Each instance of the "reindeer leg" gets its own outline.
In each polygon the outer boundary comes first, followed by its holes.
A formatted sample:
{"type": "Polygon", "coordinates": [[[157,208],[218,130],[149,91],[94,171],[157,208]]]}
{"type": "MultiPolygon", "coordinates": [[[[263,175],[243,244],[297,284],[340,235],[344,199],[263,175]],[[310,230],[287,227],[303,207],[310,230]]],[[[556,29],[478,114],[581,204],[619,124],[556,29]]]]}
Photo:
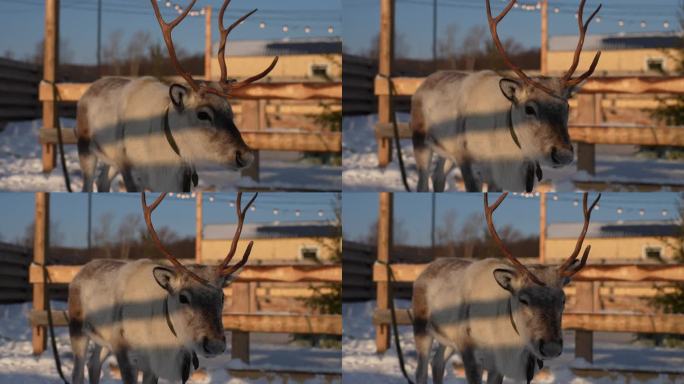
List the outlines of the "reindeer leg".
{"type": "Polygon", "coordinates": [[[469,161],[465,161],[460,165],[461,173],[462,177],[464,181],[466,192],[480,192],[482,189],[482,187],[475,175],[472,169],[472,165],[469,161]]]}
{"type": "Polygon", "coordinates": [[[146,371],[143,374],[143,379],[142,383],[145,384],[157,384],[158,382],[158,377],[153,374],[152,372],[146,371]]]}
{"type": "Polygon", "coordinates": [[[131,171],[130,167],[125,167],[121,172],[127,192],[136,192],[138,191],[138,187],[135,182],[131,171]]]}
{"type": "Polygon", "coordinates": [[[466,377],[468,384],[481,384],[482,375],[482,371],[478,365],[474,355],[474,352],[472,348],[466,348],[460,351],[465,370],[466,377]]]}
{"type": "Polygon", "coordinates": [[[80,384],[84,383],[84,369],[85,367],[87,350],[89,342],[89,338],[83,333],[83,327],[78,325],[72,325],[72,324],[81,322],[70,322],[70,327],[69,325],[71,344],[74,357],[74,364],[72,374],[72,384],[80,384]]]}
{"type": "Polygon", "coordinates": [[[87,365],[88,366],[89,382],[92,384],[98,384],[100,379],[102,363],[109,353],[109,351],[98,344],[94,344],[93,350],[87,365]]]}
{"type": "Polygon", "coordinates": [[[435,168],[433,174],[433,192],[443,192],[445,188],[447,168],[451,168],[451,161],[443,157],[439,156],[438,157],[435,168]]]}
{"type": "Polygon", "coordinates": [[[439,344],[439,345],[435,354],[432,361],[432,368],[433,384],[442,384],[443,382],[446,363],[451,356],[453,352],[453,348],[439,344]]]}
{"type": "Polygon", "coordinates": [[[83,181],[82,192],[92,192],[93,188],[93,184],[97,167],[98,158],[97,157],[90,147],[90,140],[79,138],[77,144],[80,165],[83,175],[83,181]]]}
{"type": "Polygon", "coordinates": [[[100,172],[97,179],[96,183],[98,192],[109,192],[111,188],[111,181],[118,172],[115,168],[108,164],[103,164],[100,168],[100,172]]]}
{"type": "Polygon", "coordinates": [[[115,356],[121,373],[121,377],[124,384],[137,384],[137,369],[131,364],[127,354],[127,349],[121,348],[115,352],[115,356]]]}
{"type": "Polygon", "coordinates": [[[432,347],[433,337],[426,332],[424,333],[417,333],[414,331],[415,342],[418,356],[418,362],[416,370],[416,384],[426,384],[428,379],[428,367],[430,351],[432,347]]]}

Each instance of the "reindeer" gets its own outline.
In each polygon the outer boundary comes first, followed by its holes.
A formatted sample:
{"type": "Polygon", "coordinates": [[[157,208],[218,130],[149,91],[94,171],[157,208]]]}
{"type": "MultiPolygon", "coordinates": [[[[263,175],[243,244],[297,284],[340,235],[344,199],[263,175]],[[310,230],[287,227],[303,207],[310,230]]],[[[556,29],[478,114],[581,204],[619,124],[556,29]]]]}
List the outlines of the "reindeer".
{"type": "Polygon", "coordinates": [[[99,191],[109,191],[112,179],[117,173],[121,174],[127,191],[152,190],[162,192],[187,192],[198,183],[197,164],[218,164],[234,170],[246,167],[254,160],[254,152],[243,140],[234,120],[234,115],[228,99],[234,90],[244,88],[267,75],[276,65],[278,57],[262,72],[239,82],[228,81],[225,57],[225,46],[229,32],[257,10],[250,11],[225,29],[223,22],[224,13],[231,0],[225,0],[219,12],[220,43],[217,55],[221,73],[219,82],[196,81],[187,70],[183,69],[177,57],[171,34],[174,28],[188,15],[196,0],[169,24],[163,20],[156,0],[150,0],[163,35],[172,64],[188,86],[177,83],[167,85],[152,77],[137,78],[107,77],[94,82],[78,102],[76,132],[80,163],[84,175],[83,191],[92,191],[98,160],[103,163],[96,183],[99,191]]]}
{"type": "Polygon", "coordinates": [[[543,177],[540,162],[556,167],[568,166],[573,160],[573,150],[568,131],[568,100],[578,85],[591,76],[597,66],[601,52],[597,53],[587,72],[576,78],[572,77],[578,65],[588,25],[601,8],[600,5],[583,25],[583,13],[585,0],[581,1],[578,12],[579,40],[570,69],[560,78],[543,77],[532,79],[510,60],[498,36],[497,25],[516,4],[516,0],[511,0],[503,11],[496,18],[492,17],[490,2],[486,0],[486,8],[489,26],[494,43],[508,67],[512,69],[519,79],[502,76],[492,71],[481,71],[470,74],[458,71],[439,71],[429,76],[412,97],[410,122],[414,150],[419,176],[417,191],[427,191],[430,166],[434,151],[437,155],[436,167],[432,176],[434,191],[443,191],[447,172],[455,162],[460,166],[466,190],[470,192],[482,190],[482,182],[487,183],[488,190],[533,191],[536,177],[540,182],[543,177]]]}
{"type": "Polygon", "coordinates": [[[491,216],[506,196],[506,192],[490,207],[485,192],[484,205],[489,232],[507,260],[489,258],[477,261],[455,258],[441,258],[431,263],[414,282],[412,304],[414,320],[413,328],[418,357],[416,380],[418,384],[427,384],[427,365],[434,338],[438,346],[432,362],[433,382],[442,383],[446,361],[457,350],[461,355],[468,384],[481,383],[482,368],[487,370],[487,384],[500,384],[505,376],[517,381],[531,382],[537,368],[541,369],[544,360],[555,358],[561,354],[563,345],[561,322],[565,301],[563,287],[570,282],[570,278],[585,266],[591,247],[587,246],[578,264],[577,259],[589,225],[591,212],[600,199],[600,194],[588,209],[586,192],[583,197],[584,225],[573,252],[560,267],[541,265],[525,266],[513,256],[497,234],[491,216]]]}
{"type": "Polygon", "coordinates": [[[147,258],[131,262],[109,259],[94,260],[85,265],[69,285],[68,309],[70,338],[74,357],[72,384],[82,384],[87,349],[90,339],[96,345],[88,364],[90,383],[99,383],[102,360],[109,350],[116,357],[124,383],[137,383],[138,371],[143,371],[143,383],[157,383],[158,378],[186,382],[191,372],[191,366],[197,369],[199,362],[197,356],[213,357],[225,352],[226,343],[221,316],[224,303],[223,287],[231,283],[248,260],[253,244],[249,243],[240,261],[229,267],[229,263],[235,255],[246,213],[256,198],[256,194],[241,211],[241,193],[237,198],[236,207],[238,223],[230,249],[225,259],[217,266],[192,265],[184,266],[163,245],[154,228],[151,215],[166,195],[162,194],[148,207],[143,191],[141,201],[148,232],[153,242],[172,265],[168,266],[147,258]]]}

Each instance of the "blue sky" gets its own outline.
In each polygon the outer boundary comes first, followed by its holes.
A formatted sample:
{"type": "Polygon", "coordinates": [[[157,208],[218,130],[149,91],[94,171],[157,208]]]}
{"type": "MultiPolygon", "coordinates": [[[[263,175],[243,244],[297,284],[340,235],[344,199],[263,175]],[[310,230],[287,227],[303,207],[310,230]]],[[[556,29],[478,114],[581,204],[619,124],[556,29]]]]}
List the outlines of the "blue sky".
{"type": "MultiPolygon", "coordinates": [[[[592,221],[606,221],[659,220],[670,221],[677,218],[677,208],[680,195],[676,193],[604,193],[599,204],[599,210],[592,213],[592,221]],[[644,215],[640,215],[640,209],[644,209],[644,215]],[[623,210],[621,214],[617,213],[619,209],[623,210]],[[665,217],[662,210],[666,211],[665,217]]],[[[394,194],[394,213],[396,221],[401,221],[407,236],[402,242],[408,244],[429,245],[430,241],[431,195],[426,193],[414,194],[394,194]]],[[[367,236],[370,226],[377,220],[379,196],[375,193],[343,193],[343,226],[345,239],[354,240],[367,236]]],[[[509,225],[525,235],[539,235],[539,200],[535,196],[531,198],[510,194],[497,210],[494,217],[498,227],[509,225]]],[[[436,195],[436,225],[438,229],[446,213],[452,210],[456,212],[457,221],[456,226],[457,230],[463,227],[464,222],[470,215],[482,215],[483,209],[482,195],[477,193],[445,193],[436,195]]],[[[583,219],[581,207],[582,195],[571,193],[549,194],[547,216],[548,223],[561,222],[581,222],[583,219]],[[574,205],[577,200],[578,206],[574,205]]],[[[496,200],[498,194],[491,194],[490,204],[496,200]]],[[[595,193],[589,193],[589,203],[595,198],[595,193]]]]}
{"type": "MultiPolygon", "coordinates": [[[[226,24],[255,7],[260,11],[253,15],[242,25],[231,33],[231,39],[237,40],[252,39],[281,39],[286,37],[295,38],[306,36],[338,36],[341,32],[341,0],[233,0],[227,11],[226,24]],[[288,24],[289,32],[283,34],[282,27],[288,24]],[[259,25],[262,21],[266,23],[266,28],[260,30],[259,25]],[[304,33],[305,25],[312,29],[309,34],[304,33]],[[331,24],[335,33],[329,34],[327,30],[331,24]]],[[[44,36],[44,0],[0,0],[0,54],[10,49],[18,59],[35,52],[35,46],[44,36]]],[[[67,41],[77,63],[94,63],[96,59],[96,0],[61,0],[61,38],[67,41]]],[[[103,0],[102,36],[104,44],[111,33],[118,29],[123,30],[127,41],[132,34],[139,30],[148,30],[162,44],[162,36],[148,0],[103,0]]],[[[174,39],[177,49],[181,48],[189,52],[202,52],[204,45],[204,16],[188,18],[174,30],[174,39]]],[[[223,0],[198,0],[194,9],[199,9],[206,6],[220,7],[223,0]]],[[[166,20],[170,20],[174,15],[161,4],[166,20]]],[[[182,6],[189,4],[189,0],[172,0],[182,6]]],[[[217,29],[213,29],[213,37],[216,42],[217,29]]]]}
{"type": "MultiPolygon", "coordinates": [[[[585,15],[592,11],[602,2],[603,8],[599,14],[602,18],[600,23],[592,23],[589,34],[609,34],[623,32],[642,32],[665,31],[664,22],[669,22],[669,30],[679,30],[677,15],[680,0],[588,0],[585,15]],[[622,28],[618,24],[621,19],[625,23],[622,28]],[[641,28],[641,21],[646,22],[645,28],[641,28]]],[[[433,0],[396,0],[396,34],[408,43],[409,52],[396,52],[396,56],[409,57],[432,57],[432,9],[433,0]]],[[[379,0],[343,0],[344,45],[347,50],[353,53],[369,49],[371,38],[379,32],[379,0]]],[[[484,0],[438,0],[438,35],[444,35],[451,24],[457,27],[457,39],[459,43],[470,28],[477,25],[486,26],[486,16],[484,8],[484,0]]],[[[540,16],[538,11],[526,11],[513,9],[500,25],[499,34],[502,39],[513,37],[524,46],[535,47],[540,46],[540,16]]],[[[577,34],[577,23],[574,17],[579,0],[550,0],[549,30],[551,35],[577,34]],[[554,8],[558,8],[559,13],[554,13],[554,8]]],[[[499,12],[509,0],[491,0],[495,12],[499,12]]],[[[519,4],[536,4],[537,0],[520,0],[519,4]]]]}
{"type": "MultiPolygon", "coordinates": [[[[334,220],[335,216],[332,202],[336,195],[329,193],[260,193],[255,202],[256,210],[248,212],[246,223],[264,222],[263,223],[327,220],[334,220]],[[300,210],[300,215],[296,216],[296,210],[300,210]],[[274,215],[274,208],[279,211],[274,215]]],[[[80,246],[86,245],[87,229],[87,194],[52,193],[51,198],[51,220],[59,226],[59,230],[63,235],[63,245],[80,246]]],[[[33,222],[35,194],[31,193],[0,193],[0,210],[3,214],[0,220],[0,241],[12,242],[18,237],[23,236],[26,226],[33,222]]],[[[116,230],[127,215],[139,215],[143,224],[139,194],[125,194],[121,193],[103,194],[93,193],[92,216],[93,229],[98,226],[98,220],[105,214],[111,215],[113,222],[111,227],[116,230]]],[[[195,199],[184,200],[168,196],[155,212],[153,216],[156,229],[166,225],[182,236],[195,236],[195,199]]],[[[235,200],[235,193],[220,193],[216,194],[204,193],[203,220],[204,224],[234,223],[236,218],[234,207],[230,208],[229,203],[235,200]]],[[[242,200],[245,205],[252,194],[244,194],[242,200]]],[[[153,195],[148,195],[148,204],[154,200],[153,195]]]]}

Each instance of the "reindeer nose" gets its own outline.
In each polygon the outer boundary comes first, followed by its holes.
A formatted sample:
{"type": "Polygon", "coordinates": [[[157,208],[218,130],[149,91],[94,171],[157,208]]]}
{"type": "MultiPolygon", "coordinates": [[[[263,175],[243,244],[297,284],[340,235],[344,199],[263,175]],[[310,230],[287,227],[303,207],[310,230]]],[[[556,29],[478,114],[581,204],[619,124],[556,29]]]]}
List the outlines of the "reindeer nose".
{"type": "Polygon", "coordinates": [[[572,162],[574,157],[574,153],[572,145],[567,146],[569,147],[558,147],[554,146],[551,148],[551,152],[550,156],[553,163],[557,165],[566,165],[572,162]]]}
{"type": "Polygon", "coordinates": [[[242,168],[246,167],[250,165],[254,159],[254,155],[252,151],[248,149],[246,150],[236,150],[235,155],[235,161],[238,168],[242,168]]]}
{"type": "Polygon", "coordinates": [[[220,339],[215,338],[203,337],[202,344],[204,351],[207,355],[215,355],[223,353],[225,351],[226,345],[225,335],[222,335],[220,339]]]}
{"type": "Polygon", "coordinates": [[[560,339],[549,341],[551,342],[546,342],[542,339],[539,340],[539,351],[542,356],[551,358],[559,356],[562,352],[563,342],[562,338],[558,338],[560,339]]]}

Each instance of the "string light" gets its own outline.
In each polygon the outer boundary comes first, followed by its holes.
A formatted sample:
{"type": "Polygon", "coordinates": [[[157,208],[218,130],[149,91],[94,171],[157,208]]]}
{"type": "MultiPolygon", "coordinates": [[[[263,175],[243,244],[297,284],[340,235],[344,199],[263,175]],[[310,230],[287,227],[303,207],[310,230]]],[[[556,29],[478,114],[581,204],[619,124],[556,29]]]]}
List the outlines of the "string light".
{"type": "Polygon", "coordinates": [[[625,24],[624,20],[620,19],[618,22],[618,26],[623,27],[625,24]]]}
{"type": "Polygon", "coordinates": [[[308,34],[309,33],[311,32],[311,28],[309,26],[305,26],[304,31],[304,32],[308,34]]]}
{"type": "Polygon", "coordinates": [[[252,212],[256,211],[256,205],[252,205],[250,208],[250,209],[252,212]]]}
{"type": "Polygon", "coordinates": [[[259,28],[261,29],[265,29],[266,27],[266,23],[262,21],[259,24],[259,28]]]}
{"type": "Polygon", "coordinates": [[[318,216],[321,217],[324,215],[324,212],[321,210],[318,211],[318,216]]]}
{"type": "Polygon", "coordinates": [[[666,20],[663,24],[663,26],[665,29],[669,29],[670,27],[670,23],[667,21],[666,20]]]}
{"type": "Polygon", "coordinates": [[[295,211],[295,216],[299,217],[301,215],[301,211],[298,209],[296,210],[295,211]]]}
{"type": "Polygon", "coordinates": [[[646,22],[642,20],[640,23],[641,28],[646,28],[647,24],[646,22]]]}
{"type": "Polygon", "coordinates": [[[640,216],[644,216],[645,215],[645,211],[642,207],[642,209],[639,209],[639,214],[640,216]]]}
{"type": "Polygon", "coordinates": [[[333,34],[334,33],[334,29],[332,25],[330,25],[327,30],[329,34],[333,34]]]}
{"type": "Polygon", "coordinates": [[[274,208],[273,211],[273,215],[277,215],[279,214],[279,210],[278,208],[274,208]]]}
{"type": "Polygon", "coordinates": [[[286,33],[290,30],[289,29],[288,25],[284,25],[282,28],[282,31],[286,33]]]}
{"type": "Polygon", "coordinates": [[[621,215],[623,212],[623,210],[620,206],[616,211],[618,215],[621,215]]]}
{"type": "Polygon", "coordinates": [[[664,208],[661,212],[661,215],[664,216],[664,217],[668,215],[668,211],[665,209],[664,208]]]}

